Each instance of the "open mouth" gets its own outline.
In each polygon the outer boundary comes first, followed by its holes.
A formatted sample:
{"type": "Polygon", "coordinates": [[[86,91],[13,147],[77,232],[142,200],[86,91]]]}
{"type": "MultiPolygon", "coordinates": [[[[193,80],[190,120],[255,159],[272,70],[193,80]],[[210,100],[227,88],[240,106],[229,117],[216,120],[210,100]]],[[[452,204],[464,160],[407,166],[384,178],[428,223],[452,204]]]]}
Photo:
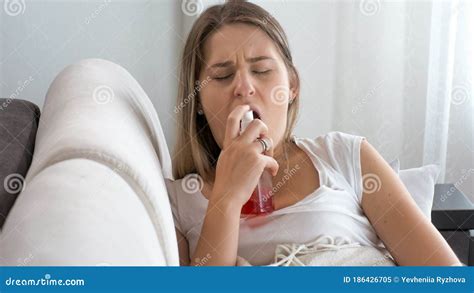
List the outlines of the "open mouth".
{"type": "Polygon", "coordinates": [[[261,117],[259,113],[257,111],[253,110],[252,113],[253,111],[253,115],[254,119],[261,119],[261,117]]]}

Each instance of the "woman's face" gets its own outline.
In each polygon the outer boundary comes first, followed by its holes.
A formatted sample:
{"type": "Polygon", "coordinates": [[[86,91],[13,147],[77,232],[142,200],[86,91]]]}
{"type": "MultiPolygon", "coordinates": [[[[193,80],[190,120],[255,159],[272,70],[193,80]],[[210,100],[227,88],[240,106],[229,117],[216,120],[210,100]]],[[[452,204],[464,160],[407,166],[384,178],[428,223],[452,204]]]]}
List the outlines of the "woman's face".
{"type": "Polygon", "coordinates": [[[294,97],[295,89],[290,88],[288,71],[272,40],[261,30],[255,26],[244,24],[233,24],[224,26],[210,36],[204,43],[204,62],[199,78],[202,85],[200,92],[200,101],[213,135],[218,145],[222,148],[225,132],[227,117],[236,106],[246,104],[259,114],[261,120],[267,125],[269,130],[267,136],[271,137],[276,147],[282,139],[286,128],[288,104],[289,98],[294,97]]]}

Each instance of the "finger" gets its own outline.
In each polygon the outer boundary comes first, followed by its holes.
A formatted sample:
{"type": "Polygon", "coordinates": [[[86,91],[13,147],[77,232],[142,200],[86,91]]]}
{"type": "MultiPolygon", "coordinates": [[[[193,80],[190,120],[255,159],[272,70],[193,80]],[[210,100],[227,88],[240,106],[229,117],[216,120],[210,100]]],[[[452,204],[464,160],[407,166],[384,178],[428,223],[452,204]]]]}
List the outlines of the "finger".
{"type": "Polygon", "coordinates": [[[239,105],[232,111],[231,112],[228,117],[226,123],[226,127],[223,146],[224,148],[230,144],[235,138],[239,136],[240,128],[240,121],[245,113],[246,112],[250,110],[250,106],[248,105],[239,105]]]}
{"type": "Polygon", "coordinates": [[[263,154],[269,156],[273,157],[273,142],[271,138],[263,136],[251,143],[251,147],[255,152],[263,154]],[[264,152],[264,150],[262,142],[258,141],[261,139],[265,139],[267,143],[269,149],[268,150],[264,152]]]}
{"type": "Polygon", "coordinates": [[[267,126],[262,120],[258,119],[254,119],[248,126],[246,130],[241,134],[241,137],[242,141],[246,141],[246,142],[250,143],[254,141],[258,138],[262,136],[265,136],[268,132],[268,128],[267,126]]]}
{"type": "Polygon", "coordinates": [[[265,162],[265,169],[269,171],[274,177],[278,172],[279,167],[278,163],[273,157],[262,155],[265,162]]]}

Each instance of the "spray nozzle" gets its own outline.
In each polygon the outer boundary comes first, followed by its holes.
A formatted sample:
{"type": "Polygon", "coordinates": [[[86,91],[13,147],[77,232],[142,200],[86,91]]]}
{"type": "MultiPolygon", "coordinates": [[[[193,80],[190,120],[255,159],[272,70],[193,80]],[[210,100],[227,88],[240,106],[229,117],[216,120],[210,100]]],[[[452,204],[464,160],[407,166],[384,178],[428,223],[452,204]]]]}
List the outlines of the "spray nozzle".
{"type": "Polygon", "coordinates": [[[244,115],[241,121],[240,135],[241,134],[242,134],[251,122],[253,119],[254,121],[254,114],[252,110],[248,110],[244,115]]]}

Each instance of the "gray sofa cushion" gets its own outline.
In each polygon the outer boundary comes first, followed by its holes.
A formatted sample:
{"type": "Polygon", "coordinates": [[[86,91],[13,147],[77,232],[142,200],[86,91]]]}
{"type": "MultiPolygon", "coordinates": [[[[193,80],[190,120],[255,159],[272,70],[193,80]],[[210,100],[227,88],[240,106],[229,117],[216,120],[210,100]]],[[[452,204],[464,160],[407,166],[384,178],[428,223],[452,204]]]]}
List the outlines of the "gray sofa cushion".
{"type": "Polygon", "coordinates": [[[31,162],[33,154],[36,134],[40,115],[40,109],[34,104],[27,101],[16,99],[0,99],[0,228],[2,227],[8,214],[23,186],[23,181],[31,162]]]}

